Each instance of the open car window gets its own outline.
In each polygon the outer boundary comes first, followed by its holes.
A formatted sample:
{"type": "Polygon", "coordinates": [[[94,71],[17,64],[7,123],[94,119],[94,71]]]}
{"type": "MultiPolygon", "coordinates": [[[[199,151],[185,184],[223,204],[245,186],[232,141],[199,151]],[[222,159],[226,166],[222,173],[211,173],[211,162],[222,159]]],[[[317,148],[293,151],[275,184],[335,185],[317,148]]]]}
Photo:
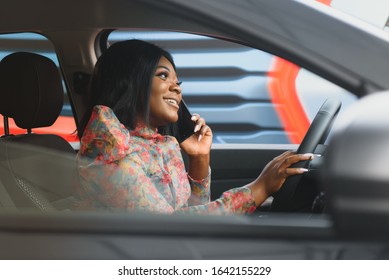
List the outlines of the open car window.
{"type": "Polygon", "coordinates": [[[206,119],[213,129],[215,143],[278,144],[299,144],[304,136],[312,120],[325,99],[332,96],[340,97],[345,108],[356,100],[353,94],[297,65],[266,52],[235,43],[205,36],[177,32],[157,31],[115,30],[108,36],[108,45],[127,39],[141,39],[157,44],[172,53],[182,84],[184,98],[191,111],[198,113],[206,119]]]}
{"type": "MultiPolygon", "coordinates": [[[[222,145],[214,145],[211,164],[212,174],[212,200],[216,199],[226,191],[232,188],[242,186],[254,180],[269,161],[284,151],[293,149],[300,143],[319,108],[327,98],[335,96],[341,100],[345,109],[356,100],[353,94],[318,76],[286,60],[266,52],[237,43],[205,36],[177,32],[157,31],[116,30],[110,33],[107,40],[108,47],[118,41],[136,38],[154,43],[171,52],[176,63],[178,75],[182,81],[183,96],[191,111],[200,114],[212,128],[214,136],[213,143],[222,145]],[[270,148],[252,148],[251,144],[270,144],[270,148]],[[222,144],[244,144],[235,149],[222,144]],[[281,148],[273,147],[274,144],[285,144],[281,148]],[[246,160],[251,156],[256,160],[246,160]]],[[[60,66],[52,46],[48,40],[42,36],[34,33],[15,34],[3,35],[4,47],[3,58],[12,52],[22,50],[40,54],[52,60],[60,70],[60,66]]],[[[75,132],[74,120],[68,99],[66,99],[56,124],[47,128],[34,128],[33,133],[50,133],[60,136],[69,142],[78,142],[75,132]]],[[[59,188],[60,193],[50,197],[49,203],[54,205],[71,202],[73,198],[70,188],[64,196],[59,188]]],[[[18,185],[31,184],[32,188],[43,188],[40,196],[45,197],[53,181],[50,176],[42,175],[49,181],[24,183],[18,185]]],[[[65,187],[74,188],[74,182],[69,180],[76,176],[74,172],[65,176],[68,180],[63,180],[65,187]]],[[[11,119],[11,134],[27,133],[18,129],[11,119]]],[[[51,160],[43,164],[44,168],[35,171],[44,173],[45,167],[55,166],[51,160]]],[[[29,170],[23,162],[18,176],[23,179],[23,173],[29,170]]],[[[75,158],[69,161],[71,172],[76,167],[75,158]]],[[[63,209],[72,210],[72,205],[68,204],[63,209]]],[[[27,158],[40,157],[38,152],[27,158]]],[[[67,97],[66,88],[62,79],[63,88],[67,97]]],[[[57,172],[49,172],[51,176],[57,172]]]]}

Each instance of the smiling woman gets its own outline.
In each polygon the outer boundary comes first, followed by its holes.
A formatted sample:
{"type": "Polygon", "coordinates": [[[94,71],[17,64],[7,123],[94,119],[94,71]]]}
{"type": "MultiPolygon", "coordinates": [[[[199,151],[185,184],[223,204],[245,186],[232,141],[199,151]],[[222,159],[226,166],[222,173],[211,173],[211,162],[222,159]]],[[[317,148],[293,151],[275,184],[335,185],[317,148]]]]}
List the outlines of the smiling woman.
{"type": "Polygon", "coordinates": [[[178,115],[179,105],[182,99],[181,94],[180,82],[178,81],[175,69],[170,61],[165,57],[161,57],[156,70],[155,76],[153,79],[150,100],[150,123],[152,127],[156,128],[161,126],[165,126],[170,123],[174,123],[178,121],[178,115]]]}
{"type": "Polygon", "coordinates": [[[162,131],[170,131],[169,126],[178,121],[180,105],[182,100],[180,83],[177,77],[175,64],[170,54],[157,46],[140,40],[130,40],[113,44],[97,61],[91,82],[89,113],[85,115],[84,122],[79,133],[81,140],[81,147],[78,154],[79,172],[81,179],[77,208],[82,209],[98,208],[148,211],[160,213],[172,213],[177,211],[195,213],[216,213],[220,214],[233,213],[251,213],[270,195],[278,190],[289,175],[305,173],[307,169],[297,168],[289,168],[292,163],[312,158],[312,154],[296,155],[291,152],[286,152],[269,163],[258,178],[245,186],[227,191],[217,200],[210,202],[210,152],[212,141],[212,130],[197,113],[190,118],[195,124],[193,134],[179,145],[175,137],[168,135],[161,135],[162,131]],[[187,174],[180,149],[189,156],[189,165],[187,174]]]}

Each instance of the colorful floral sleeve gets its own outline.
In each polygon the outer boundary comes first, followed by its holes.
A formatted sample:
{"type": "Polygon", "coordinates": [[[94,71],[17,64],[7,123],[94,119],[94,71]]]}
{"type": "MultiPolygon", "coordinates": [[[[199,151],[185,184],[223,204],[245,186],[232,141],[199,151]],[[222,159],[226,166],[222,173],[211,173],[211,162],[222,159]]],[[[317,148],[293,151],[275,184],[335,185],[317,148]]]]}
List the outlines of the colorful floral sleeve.
{"type": "Polygon", "coordinates": [[[183,212],[197,214],[249,214],[255,211],[256,205],[250,189],[245,187],[237,188],[224,192],[220,198],[214,201],[210,201],[211,172],[211,171],[210,167],[208,177],[202,180],[195,180],[188,175],[188,177],[191,187],[191,196],[188,202],[188,207],[179,210],[178,212],[183,212]]]}
{"type": "Polygon", "coordinates": [[[202,205],[210,202],[210,196],[211,174],[211,170],[209,167],[209,172],[207,177],[202,180],[196,180],[192,178],[188,175],[188,179],[191,187],[191,195],[188,201],[188,206],[202,205]]]}
{"type": "Polygon", "coordinates": [[[235,188],[228,191],[224,192],[220,198],[216,200],[203,205],[199,205],[187,207],[180,210],[179,212],[189,213],[194,214],[249,214],[254,212],[256,208],[256,204],[253,197],[250,189],[246,187],[242,187],[238,188],[235,188]]]}
{"type": "Polygon", "coordinates": [[[102,160],[106,162],[110,162],[125,157],[130,148],[128,144],[130,136],[128,130],[120,123],[116,117],[108,107],[100,106],[96,106],[92,112],[92,114],[87,126],[90,129],[86,129],[81,139],[81,145],[78,154],[81,157],[86,157],[94,159],[98,161],[102,160]]]}

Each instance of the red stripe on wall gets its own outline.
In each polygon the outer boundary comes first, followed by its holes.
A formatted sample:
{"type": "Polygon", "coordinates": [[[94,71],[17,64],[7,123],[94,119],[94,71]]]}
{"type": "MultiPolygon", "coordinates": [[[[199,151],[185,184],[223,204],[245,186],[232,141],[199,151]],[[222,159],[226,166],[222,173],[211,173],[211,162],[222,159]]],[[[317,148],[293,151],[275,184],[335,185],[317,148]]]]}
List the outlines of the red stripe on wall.
{"type": "MultiPolygon", "coordinates": [[[[295,82],[300,68],[294,64],[279,57],[275,57],[270,71],[268,75],[270,79],[268,86],[271,98],[284,129],[288,134],[290,142],[296,144],[300,144],[310,124],[308,116],[307,116],[298,96],[295,82]]],[[[316,0],[316,1],[324,4],[330,6],[332,0],[316,0]]]]}
{"type": "Polygon", "coordinates": [[[297,65],[278,57],[275,57],[269,75],[270,79],[268,86],[272,102],[275,106],[275,109],[285,130],[288,134],[290,142],[296,144],[300,144],[310,124],[309,118],[308,118],[298,96],[295,83],[297,75],[300,69],[297,65]]]}
{"type": "Polygon", "coordinates": [[[332,1],[333,0],[316,0],[316,1],[324,4],[330,6],[330,5],[332,1]]]}
{"type": "MultiPolygon", "coordinates": [[[[33,132],[39,134],[55,134],[60,136],[69,142],[79,142],[76,132],[75,134],[76,128],[75,122],[73,117],[65,116],[59,116],[58,118],[52,126],[48,127],[39,128],[33,129],[33,132]]],[[[10,134],[25,134],[27,131],[16,126],[13,120],[10,117],[9,122],[10,134]]],[[[4,135],[3,118],[0,114],[0,135],[4,135]]]]}

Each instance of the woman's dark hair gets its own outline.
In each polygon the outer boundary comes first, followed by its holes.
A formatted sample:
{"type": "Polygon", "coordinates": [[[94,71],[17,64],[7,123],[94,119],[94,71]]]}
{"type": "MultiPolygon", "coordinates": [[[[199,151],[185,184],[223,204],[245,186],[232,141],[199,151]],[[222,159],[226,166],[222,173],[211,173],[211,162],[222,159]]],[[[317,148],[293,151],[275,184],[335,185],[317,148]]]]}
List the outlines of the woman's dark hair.
{"type": "Polygon", "coordinates": [[[87,110],[83,117],[78,130],[78,136],[81,138],[90,116],[95,105],[104,105],[111,108],[121,123],[130,129],[134,129],[136,125],[136,120],[140,118],[147,124],[149,123],[149,100],[151,92],[151,83],[159,61],[161,57],[166,57],[171,63],[175,70],[175,65],[171,55],[166,51],[156,45],[140,40],[128,40],[115,43],[104,52],[99,58],[95,66],[93,74],[91,78],[88,95],[87,110]]]}

